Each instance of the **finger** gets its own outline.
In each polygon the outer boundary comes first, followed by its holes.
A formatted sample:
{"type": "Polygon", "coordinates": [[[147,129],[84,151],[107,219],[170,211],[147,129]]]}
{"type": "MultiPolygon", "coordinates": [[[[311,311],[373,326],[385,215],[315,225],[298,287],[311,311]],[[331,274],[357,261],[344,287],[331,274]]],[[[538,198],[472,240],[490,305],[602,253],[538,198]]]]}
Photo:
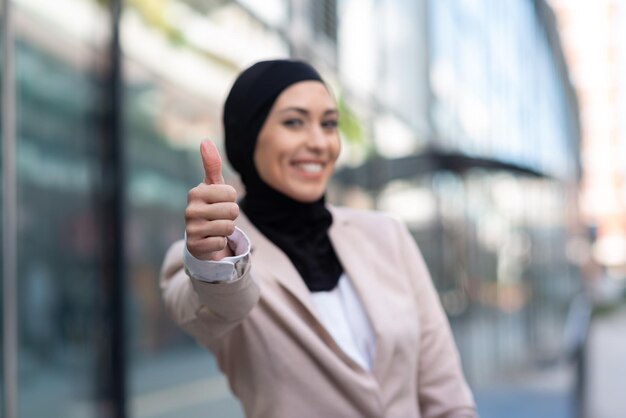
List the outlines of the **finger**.
{"type": "Polygon", "coordinates": [[[202,239],[212,237],[227,237],[233,234],[235,229],[234,222],[229,220],[217,220],[215,221],[196,221],[187,225],[186,230],[187,237],[193,239],[202,239]]]}
{"type": "Polygon", "coordinates": [[[231,202],[236,202],[237,198],[237,192],[232,186],[225,184],[214,184],[208,185],[204,183],[200,183],[199,185],[188,192],[188,203],[199,201],[208,203],[231,202]]]}
{"type": "Polygon", "coordinates": [[[230,202],[221,202],[208,205],[201,203],[193,203],[187,206],[185,210],[185,216],[186,222],[191,222],[195,220],[229,220],[234,221],[239,215],[239,207],[236,203],[230,202]]]}
{"type": "Polygon", "coordinates": [[[211,140],[206,140],[201,143],[200,148],[201,156],[205,174],[204,183],[209,184],[223,184],[224,182],[221,171],[222,166],[221,162],[221,158],[216,146],[211,140]]]}
{"type": "Polygon", "coordinates": [[[187,245],[188,249],[192,255],[197,258],[202,259],[206,259],[210,258],[211,254],[217,251],[219,251],[225,248],[227,244],[227,239],[224,237],[216,236],[206,238],[194,240],[188,240],[187,245]]]}

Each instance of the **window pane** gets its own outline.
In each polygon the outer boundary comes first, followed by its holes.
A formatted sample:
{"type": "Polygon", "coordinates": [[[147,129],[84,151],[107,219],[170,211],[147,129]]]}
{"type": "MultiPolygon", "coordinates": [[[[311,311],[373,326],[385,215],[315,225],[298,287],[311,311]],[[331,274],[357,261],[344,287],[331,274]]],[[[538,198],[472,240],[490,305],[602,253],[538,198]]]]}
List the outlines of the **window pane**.
{"type": "MultiPolygon", "coordinates": [[[[130,412],[133,417],[162,417],[183,416],[187,418],[213,416],[232,418],[244,416],[239,403],[231,394],[224,377],[219,371],[211,354],[199,346],[173,323],[163,304],[157,279],[165,252],[172,243],[182,238],[184,231],[183,215],[188,191],[202,180],[202,168],[199,153],[200,140],[210,138],[221,147],[221,108],[229,87],[242,67],[257,58],[287,55],[287,45],[274,32],[250,18],[250,13],[233,2],[199,4],[190,1],[187,9],[169,2],[139,2],[127,2],[122,29],[124,56],[125,153],[127,157],[127,173],[128,312],[130,354],[129,386],[130,412]],[[162,21],[151,19],[155,15],[172,17],[162,21]]],[[[227,182],[234,183],[232,172],[225,165],[224,172],[227,182]]]]}
{"type": "Polygon", "coordinates": [[[20,416],[91,417],[97,414],[97,376],[96,357],[99,332],[102,328],[100,312],[99,239],[96,224],[95,188],[99,177],[97,147],[102,107],[103,84],[99,71],[105,61],[107,13],[96,1],[82,0],[43,2],[22,0],[14,2],[17,114],[18,258],[20,355],[20,416]]]}

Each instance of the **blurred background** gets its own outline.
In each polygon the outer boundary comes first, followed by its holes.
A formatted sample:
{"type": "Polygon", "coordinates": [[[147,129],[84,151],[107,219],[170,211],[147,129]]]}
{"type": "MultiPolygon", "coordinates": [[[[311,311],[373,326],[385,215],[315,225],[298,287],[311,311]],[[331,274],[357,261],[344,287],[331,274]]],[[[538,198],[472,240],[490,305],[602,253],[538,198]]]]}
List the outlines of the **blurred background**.
{"type": "MultiPolygon", "coordinates": [[[[157,280],[162,258],[169,244],[183,236],[186,193],[202,179],[198,142],[208,137],[221,144],[221,105],[238,72],[258,59],[291,56],[308,60],[325,75],[339,102],[344,147],[328,199],[335,204],[393,212],[407,223],[424,254],[448,314],[481,417],[623,417],[626,406],[622,376],[626,375],[626,311],[623,307],[626,256],[626,3],[618,0],[148,0],[2,0],[2,183],[3,246],[2,417],[224,417],[244,417],[211,356],[173,325],[162,305],[157,280]]],[[[226,180],[238,186],[238,179],[226,168],[226,180]]]]}

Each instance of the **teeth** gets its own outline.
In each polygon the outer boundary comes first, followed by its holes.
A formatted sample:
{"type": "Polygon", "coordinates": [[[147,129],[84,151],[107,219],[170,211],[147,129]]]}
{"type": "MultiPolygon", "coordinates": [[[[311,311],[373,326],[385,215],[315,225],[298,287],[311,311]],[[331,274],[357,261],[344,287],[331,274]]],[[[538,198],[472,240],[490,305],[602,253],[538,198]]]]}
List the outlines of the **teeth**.
{"type": "Polygon", "coordinates": [[[322,165],[317,163],[299,163],[301,164],[297,164],[297,167],[302,170],[308,173],[318,173],[322,171],[322,165]]]}

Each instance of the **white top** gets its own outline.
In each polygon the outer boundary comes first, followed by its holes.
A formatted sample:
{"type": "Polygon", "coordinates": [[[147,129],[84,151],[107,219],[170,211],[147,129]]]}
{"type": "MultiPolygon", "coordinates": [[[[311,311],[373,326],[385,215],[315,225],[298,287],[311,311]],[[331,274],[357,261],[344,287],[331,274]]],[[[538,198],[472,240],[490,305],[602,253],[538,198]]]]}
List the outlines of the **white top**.
{"type": "Polygon", "coordinates": [[[344,352],[365,370],[371,371],[375,348],[375,339],[373,330],[356,292],[353,287],[351,282],[344,273],[340,278],[336,287],[329,291],[320,291],[311,293],[312,300],[315,307],[317,316],[339,346],[344,352]]]}
{"type": "MultiPolygon", "coordinates": [[[[343,273],[336,287],[329,291],[311,292],[312,301],[318,318],[338,345],[347,355],[364,369],[371,372],[375,348],[375,338],[373,330],[360,300],[348,277],[343,273]]],[[[228,239],[228,244],[236,255],[231,257],[227,257],[219,261],[207,261],[197,259],[190,254],[185,245],[183,257],[187,274],[194,279],[209,282],[226,282],[233,281],[240,277],[249,261],[250,241],[242,230],[237,227],[235,231],[228,239]]]]}

